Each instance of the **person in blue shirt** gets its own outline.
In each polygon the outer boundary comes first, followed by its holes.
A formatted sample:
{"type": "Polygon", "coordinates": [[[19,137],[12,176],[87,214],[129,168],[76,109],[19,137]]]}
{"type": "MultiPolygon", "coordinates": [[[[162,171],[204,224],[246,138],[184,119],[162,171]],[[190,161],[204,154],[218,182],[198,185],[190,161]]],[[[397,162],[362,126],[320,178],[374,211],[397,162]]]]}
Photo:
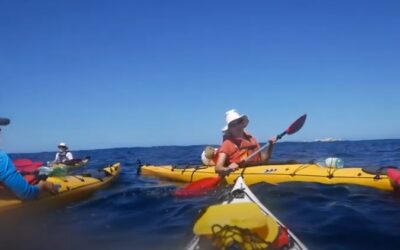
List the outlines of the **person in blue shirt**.
{"type": "MultiPolygon", "coordinates": [[[[16,196],[22,200],[31,200],[37,198],[41,192],[45,191],[50,192],[54,194],[57,193],[58,189],[57,185],[54,185],[53,183],[41,180],[37,185],[30,185],[16,169],[12,161],[8,155],[4,151],[0,150],[0,182],[6,186],[9,189],[14,192],[16,196]]],[[[8,118],[0,118],[0,126],[4,126],[9,125],[10,121],[8,118]]],[[[1,132],[1,127],[0,128],[0,134],[1,132]]]]}

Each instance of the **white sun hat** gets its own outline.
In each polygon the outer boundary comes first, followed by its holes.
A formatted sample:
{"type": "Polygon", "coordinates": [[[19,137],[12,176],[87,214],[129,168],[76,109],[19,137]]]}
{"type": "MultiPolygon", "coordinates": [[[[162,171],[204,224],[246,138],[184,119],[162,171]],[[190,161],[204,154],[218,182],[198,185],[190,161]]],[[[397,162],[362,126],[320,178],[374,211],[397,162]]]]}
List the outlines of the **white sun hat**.
{"type": "Polygon", "coordinates": [[[58,147],[64,147],[68,148],[66,144],[67,143],[61,142],[58,144],[58,147]]]}
{"type": "Polygon", "coordinates": [[[238,119],[239,119],[243,118],[244,126],[245,127],[247,126],[249,121],[247,115],[241,114],[238,113],[235,109],[231,109],[225,113],[225,116],[226,124],[222,130],[224,132],[226,132],[229,128],[229,124],[234,121],[238,119]]]}

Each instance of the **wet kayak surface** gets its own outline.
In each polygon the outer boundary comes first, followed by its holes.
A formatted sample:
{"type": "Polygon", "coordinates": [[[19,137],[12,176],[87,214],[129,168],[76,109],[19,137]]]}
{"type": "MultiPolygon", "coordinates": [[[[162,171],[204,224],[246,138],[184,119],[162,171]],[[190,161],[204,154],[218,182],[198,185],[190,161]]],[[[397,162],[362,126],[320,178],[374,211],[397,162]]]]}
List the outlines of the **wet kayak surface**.
{"type": "MultiPolygon", "coordinates": [[[[30,248],[53,249],[72,249],[76,248],[103,249],[182,249],[187,245],[192,237],[193,222],[201,209],[218,202],[220,198],[231,187],[222,187],[205,196],[186,199],[176,198],[171,195],[172,191],[184,184],[136,175],[139,159],[142,163],[183,165],[188,164],[200,164],[200,155],[204,147],[205,146],[180,146],[144,147],[75,151],[76,157],[92,156],[88,169],[96,169],[115,162],[121,162],[123,168],[119,179],[113,184],[105,189],[97,191],[94,195],[83,201],[72,203],[65,207],[38,214],[9,218],[7,223],[1,223],[0,240],[3,249],[26,249],[30,248]]],[[[254,193],[269,210],[296,234],[309,249],[398,249],[400,242],[400,195],[371,188],[347,185],[335,185],[331,186],[311,183],[288,183],[275,186],[261,183],[250,186],[254,193]]],[[[294,160],[302,162],[314,161],[330,157],[340,157],[346,166],[400,166],[400,140],[375,140],[367,141],[309,142],[305,143],[283,142],[276,145],[273,157],[273,161],[294,160]]],[[[54,152],[29,154],[11,154],[12,158],[25,158],[44,161],[53,159],[54,152]]]]}

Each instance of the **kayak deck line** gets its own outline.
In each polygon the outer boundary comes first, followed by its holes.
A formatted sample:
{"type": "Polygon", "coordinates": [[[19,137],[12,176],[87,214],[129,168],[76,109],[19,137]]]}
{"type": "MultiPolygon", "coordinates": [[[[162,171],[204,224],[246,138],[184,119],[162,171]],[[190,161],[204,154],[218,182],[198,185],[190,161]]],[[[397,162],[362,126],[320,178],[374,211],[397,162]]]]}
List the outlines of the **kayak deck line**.
{"type": "MultiPolygon", "coordinates": [[[[321,167],[316,164],[297,164],[263,165],[247,167],[236,171],[224,177],[228,184],[233,184],[235,180],[238,176],[243,176],[249,185],[262,182],[273,184],[277,184],[291,182],[304,182],[326,184],[331,185],[340,184],[344,184],[365,186],[387,191],[393,191],[394,187],[390,179],[386,173],[386,169],[397,169],[394,167],[380,167],[374,171],[358,167],[335,168],[333,167],[321,167]]],[[[216,177],[219,175],[215,171],[213,166],[186,168],[182,169],[169,165],[143,165],[140,172],[145,176],[152,176],[176,181],[187,182],[192,182],[211,177],[216,177]]]]}

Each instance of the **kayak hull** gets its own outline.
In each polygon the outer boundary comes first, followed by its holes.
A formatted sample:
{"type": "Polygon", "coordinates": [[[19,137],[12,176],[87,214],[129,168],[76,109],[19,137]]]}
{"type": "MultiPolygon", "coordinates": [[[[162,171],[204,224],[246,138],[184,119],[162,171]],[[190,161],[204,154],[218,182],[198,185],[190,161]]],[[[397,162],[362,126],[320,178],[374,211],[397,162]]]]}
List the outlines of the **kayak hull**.
{"type": "Polygon", "coordinates": [[[34,201],[22,201],[10,193],[2,194],[0,198],[0,215],[8,214],[8,212],[25,211],[33,212],[39,210],[62,206],[71,202],[81,200],[89,196],[94,192],[110,184],[118,177],[121,170],[121,167],[119,163],[114,164],[104,168],[100,174],[102,176],[92,176],[94,177],[76,175],[72,176],[56,177],[48,177],[47,181],[51,182],[60,186],[58,194],[54,195],[48,193],[44,193],[34,201]]]}
{"type": "MultiPolygon", "coordinates": [[[[252,166],[237,170],[225,178],[228,184],[233,184],[237,177],[242,175],[248,185],[264,182],[271,184],[277,184],[291,182],[301,182],[318,183],[331,185],[340,184],[347,184],[365,186],[387,191],[392,191],[394,188],[390,180],[384,171],[380,171],[372,173],[368,172],[364,169],[359,167],[343,168],[331,168],[321,167],[316,164],[270,164],[266,165],[252,166]]],[[[169,165],[160,166],[150,165],[144,165],[140,167],[141,175],[163,178],[176,181],[187,182],[191,182],[210,177],[217,177],[213,166],[209,167],[205,166],[190,166],[183,168],[179,168],[169,165]]]]}

